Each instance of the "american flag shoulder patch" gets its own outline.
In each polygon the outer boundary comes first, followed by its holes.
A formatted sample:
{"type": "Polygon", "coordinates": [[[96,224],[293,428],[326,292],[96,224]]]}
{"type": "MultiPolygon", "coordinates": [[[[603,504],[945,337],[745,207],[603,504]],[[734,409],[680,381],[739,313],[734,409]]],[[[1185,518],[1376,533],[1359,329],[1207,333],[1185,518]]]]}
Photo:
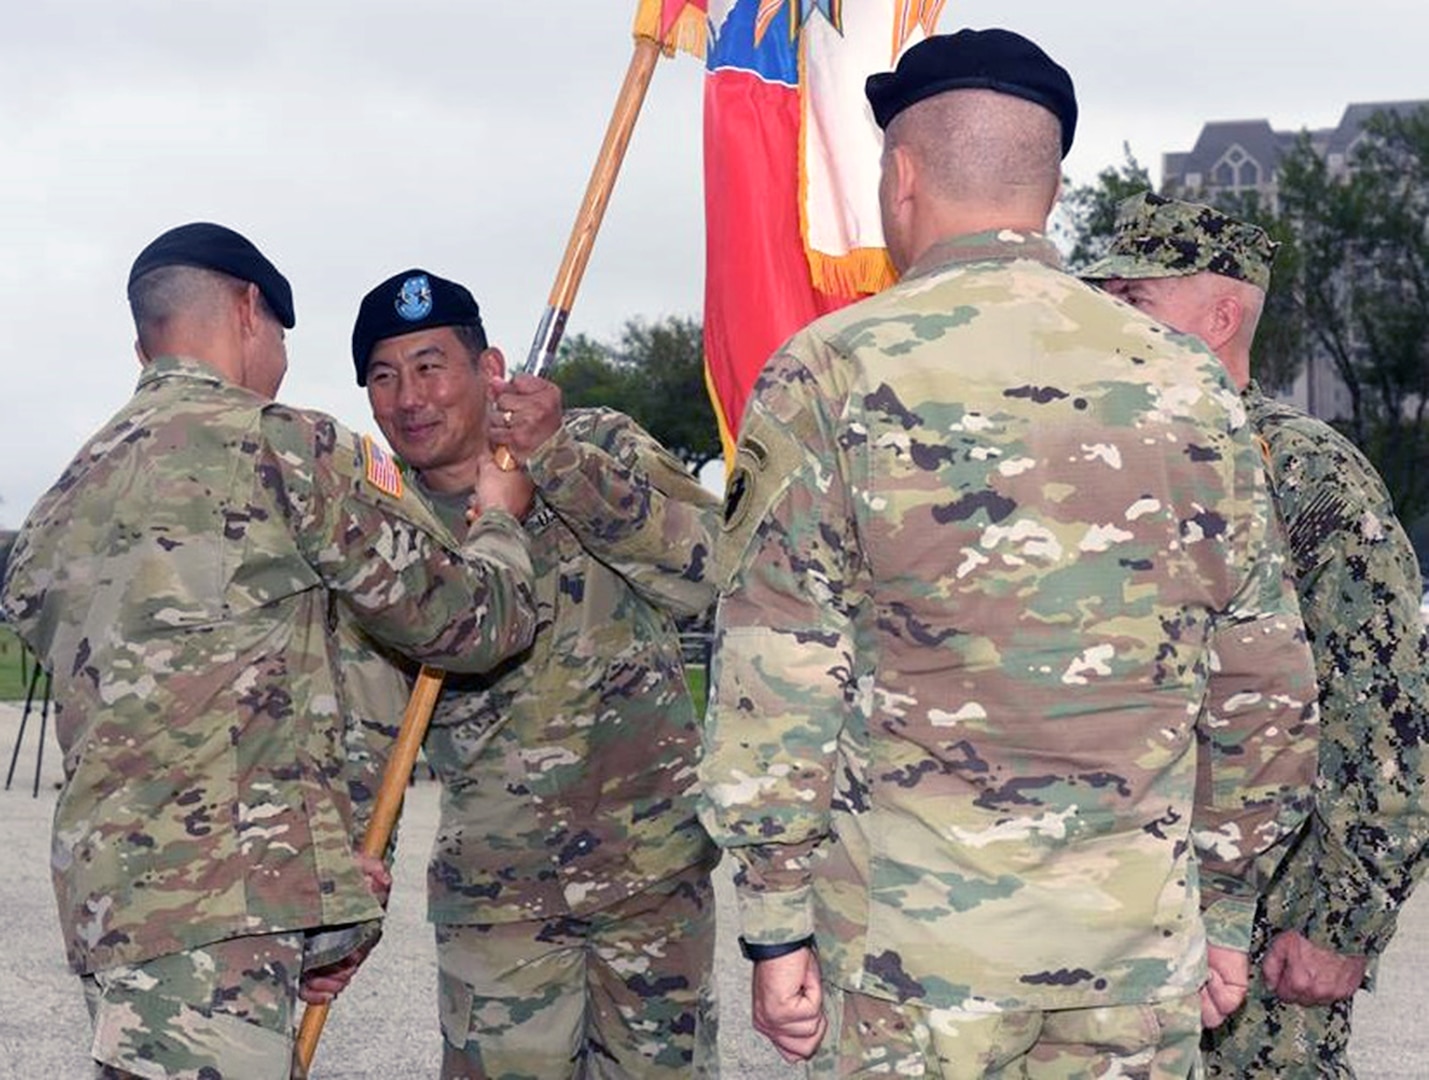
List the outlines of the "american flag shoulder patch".
{"type": "Polygon", "coordinates": [[[365,462],[365,479],[379,490],[394,498],[401,498],[404,486],[401,471],[393,457],[373,440],[372,435],[363,435],[363,450],[365,462]]]}

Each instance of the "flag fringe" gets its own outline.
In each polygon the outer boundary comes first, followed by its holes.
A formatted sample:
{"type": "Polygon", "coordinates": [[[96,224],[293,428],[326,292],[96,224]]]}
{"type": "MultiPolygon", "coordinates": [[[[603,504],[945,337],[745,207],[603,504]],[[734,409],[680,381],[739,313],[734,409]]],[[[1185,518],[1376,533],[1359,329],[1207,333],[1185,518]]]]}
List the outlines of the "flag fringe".
{"type": "Polygon", "coordinates": [[[810,249],[806,246],[806,253],[814,286],[821,292],[835,296],[854,297],[872,294],[883,290],[896,281],[896,272],[884,248],[858,248],[841,255],[836,255],[810,249]]]}
{"type": "Polygon", "coordinates": [[[825,252],[812,247],[809,242],[808,157],[807,146],[810,110],[807,72],[808,46],[801,40],[798,55],[800,115],[797,139],[798,171],[798,206],[800,235],[814,288],[825,295],[853,299],[880,291],[897,281],[897,274],[884,248],[853,248],[844,253],[825,252]]]}
{"type": "Polygon", "coordinates": [[[664,55],[669,58],[677,52],[683,52],[700,59],[705,58],[708,32],[708,19],[704,12],[692,5],[685,5],[666,32],[662,35],[660,5],[645,3],[638,10],[633,32],[635,36],[649,38],[659,42],[664,55]]]}

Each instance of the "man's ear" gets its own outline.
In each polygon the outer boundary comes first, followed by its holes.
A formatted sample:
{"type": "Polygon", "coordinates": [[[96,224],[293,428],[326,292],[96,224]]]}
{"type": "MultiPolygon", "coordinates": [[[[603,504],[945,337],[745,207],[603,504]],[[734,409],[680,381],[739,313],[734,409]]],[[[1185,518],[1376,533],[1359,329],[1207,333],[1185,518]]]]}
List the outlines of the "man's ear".
{"type": "Polygon", "coordinates": [[[1245,308],[1239,299],[1229,293],[1222,293],[1214,301],[1209,311],[1204,330],[1204,338],[1213,351],[1219,351],[1239,333],[1245,317],[1245,308]]]}
{"type": "Polygon", "coordinates": [[[256,336],[262,325],[264,311],[260,292],[256,284],[246,283],[238,298],[238,316],[240,328],[245,337],[256,336]]]}
{"type": "Polygon", "coordinates": [[[892,147],[889,164],[893,171],[893,185],[892,194],[895,205],[902,208],[912,199],[917,179],[917,161],[906,145],[900,144],[892,147]]]}
{"type": "Polygon", "coordinates": [[[504,355],[498,347],[488,347],[479,354],[477,361],[479,370],[489,378],[505,379],[506,370],[504,355]]]}

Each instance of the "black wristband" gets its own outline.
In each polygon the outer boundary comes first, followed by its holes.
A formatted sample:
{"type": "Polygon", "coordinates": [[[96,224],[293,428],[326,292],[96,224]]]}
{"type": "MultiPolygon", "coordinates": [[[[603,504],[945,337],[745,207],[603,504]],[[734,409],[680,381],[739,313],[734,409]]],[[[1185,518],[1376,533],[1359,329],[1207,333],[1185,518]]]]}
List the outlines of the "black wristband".
{"type": "Polygon", "coordinates": [[[740,950],[745,959],[754,962],[773,959],[807,948],[814,948],[816,939],[811,935],[799,940],[776,944],[757,944],[748,942],[741,936],[738,940],[740,950]]]}

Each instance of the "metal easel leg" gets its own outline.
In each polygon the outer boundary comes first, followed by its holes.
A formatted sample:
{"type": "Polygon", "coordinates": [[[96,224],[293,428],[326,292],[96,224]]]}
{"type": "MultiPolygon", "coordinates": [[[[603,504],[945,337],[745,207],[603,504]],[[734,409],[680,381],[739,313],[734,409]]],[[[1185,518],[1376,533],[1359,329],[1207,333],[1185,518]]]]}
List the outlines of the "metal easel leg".
{"type": "Polygon", "coordinates": [[[47,720],[51,700],[52,678],[51,673],[47,671],[44,676],[45,682],[40,718],[39,738],[32,791],[32,796],[37,798],[40,784],[41,772],[47,726],[47,720]]]}
{"type": "MultiPolygon", "coordinates": [[[[31,673],[24,708],[5,783],[5,791],[10,789],[13,776],[22,744],[36,689],[42,673],[41,666],[37,661],[31,673]]],[[[46,707],[48,703],[48,687],[47,685],[46,700],[46,707]]]]}

